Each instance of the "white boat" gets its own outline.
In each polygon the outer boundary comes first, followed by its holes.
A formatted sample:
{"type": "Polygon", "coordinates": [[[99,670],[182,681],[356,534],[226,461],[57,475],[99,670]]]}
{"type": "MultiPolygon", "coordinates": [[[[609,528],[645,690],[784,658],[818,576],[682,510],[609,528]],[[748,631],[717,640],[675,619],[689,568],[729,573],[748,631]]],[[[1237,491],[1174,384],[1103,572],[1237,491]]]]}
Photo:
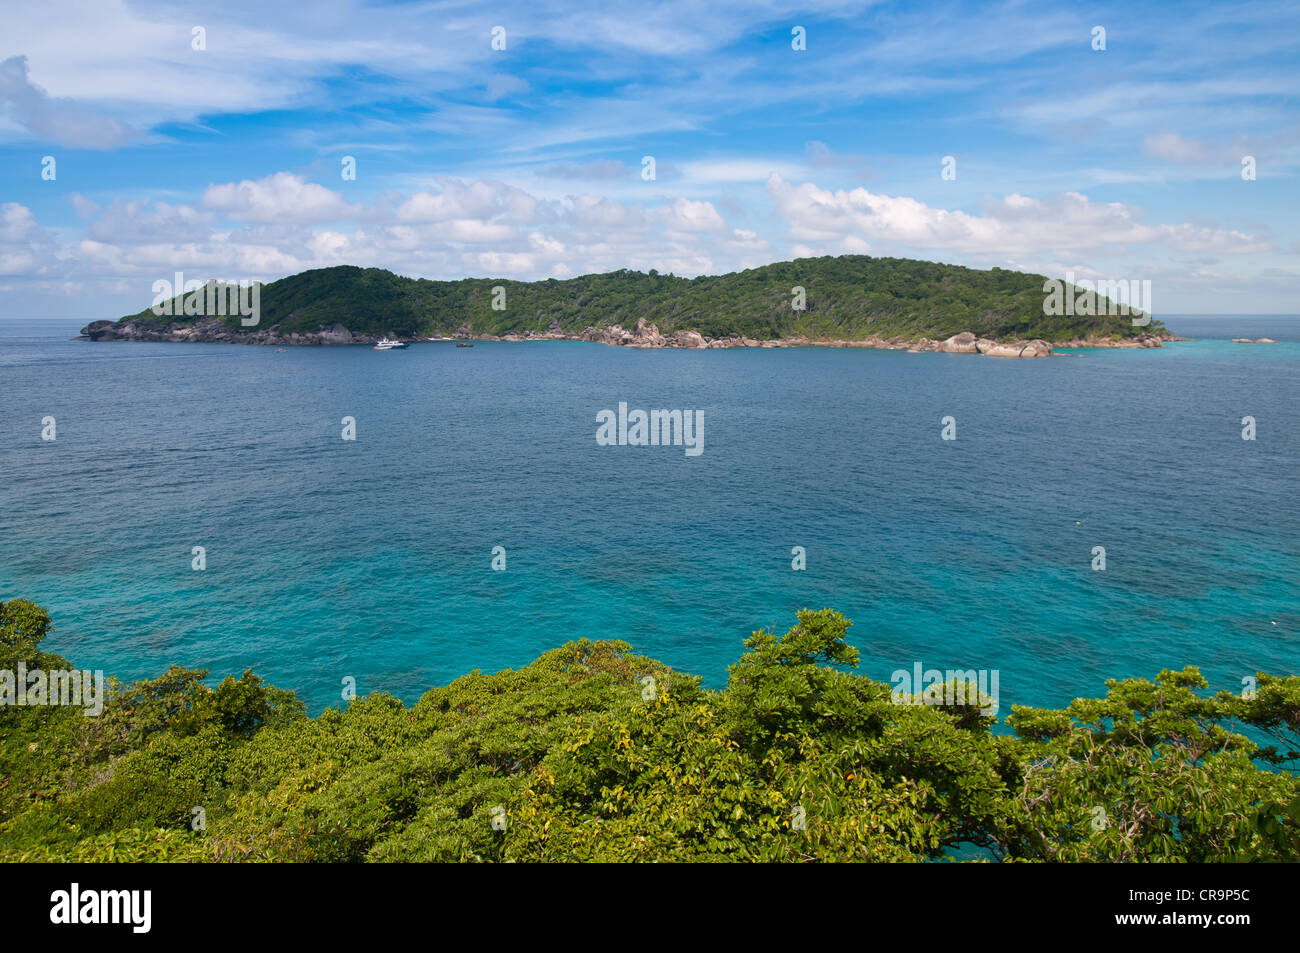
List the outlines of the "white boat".
{"type": "Polygon", "coordinates": [[[385,336],[372,348],[376,350],[406,349],[409,345],[404,342],[389,339],[385,336]]]}

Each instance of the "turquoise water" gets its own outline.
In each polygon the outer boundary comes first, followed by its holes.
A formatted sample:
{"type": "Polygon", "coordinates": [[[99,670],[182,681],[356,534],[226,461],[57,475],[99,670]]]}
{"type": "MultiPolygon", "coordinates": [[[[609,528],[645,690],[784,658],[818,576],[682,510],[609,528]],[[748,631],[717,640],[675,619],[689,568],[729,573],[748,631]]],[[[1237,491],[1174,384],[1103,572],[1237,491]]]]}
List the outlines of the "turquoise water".
{"type": "Polygon", "coordinates": [[[249,667],[318,708],[338,703],[342,677],[409,700],[470,670],[520,666],[569,638],[616,638],[719,687],[751,629],[792,625],[796,608],[833,606],[851,617],[864,673],[883,680],[902,667],[998,669],[1003,715],[1012,703],[1053,704],[1104,691],[1103,680],[1198,663],[1217,688],[1236,688],[1255,670],[1295,673],[1300,655],[1300,540],[1296,477],[1300,435],[1300,318],[1164,319],[1175,331],[1202,339],[1147,351],[1083,351],[1069,357],[1025,361],[864,350],[635,351],[581,343],[417,344],[406,351],[70,342],[83,321],[0,321],[0,599],[28,597],[50,608],[57,627],[46,648],[126,678],[154,677],[172,663],[211,669],[215,677],[249,667]],[[680,447],[598,447],[595,415],[624,401],[631,407],[702,410],[705,452],[689,458],[680,447]],[[1279,345],[1234,345],[1221,338],[1267,335],[1279,345]],[[940,440],[940,418],[956,417],[957,441],[940,440]],[[791,571],[791,547],[807,548],[807,570],[791,571]],[[1242,441],[1240,419],[1257,418],[1258,440],[1242,441]],[[44,416],[57,418],[57,440],[40,440],[44,416]],[[357,440],[340,439],[342,417],[357,419],[357,440]],[[1106,547],[1107,570],[1090,569],[1095,545],[1106,547]],[[206,547],[206,570],[191,569],[193,546],[206,547]],[[496,545],[507,551],[506,571],[491,570],[496,545]]]}

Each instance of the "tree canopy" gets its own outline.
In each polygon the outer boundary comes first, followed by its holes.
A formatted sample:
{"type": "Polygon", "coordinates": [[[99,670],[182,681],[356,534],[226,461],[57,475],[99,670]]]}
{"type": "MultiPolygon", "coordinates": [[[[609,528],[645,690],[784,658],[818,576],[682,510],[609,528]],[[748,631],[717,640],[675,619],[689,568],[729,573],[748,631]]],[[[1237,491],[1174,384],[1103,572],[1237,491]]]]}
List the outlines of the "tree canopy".
{"type": "MultiPolygon", "coordinates": [[[[1013,706],[1005,733],[977,705],[896,705],[890,686],[853,673],[859,654],[845,639],[850,622],[832,609],[802,610],[788,632],[755,631],[721,691],[633,652],[625,641],[571,641],[518,670],[470,674],[428,691],[412,707],[380,692],[310,718],[292,694],[266,685],[250,672],[209,687],[205,672],[173,668],[158,679],[112,684],[102,717],[50,706],[0,709],[0,860],[315,861],[920,861],[955,857],[1007,861],[1300,860],[1300,784],[1289,769],[1300,755],[1300,677],[1259,675],[1254,696],[1205,695],[1206,682],[1194,667],[1108,683],[1105,698],[1076,700],[1062,711],[1013,706]],[[1242,731],[1277,741],[1262,747],[1242,731]]],[[[0,666],[68,664],[38,650],[50,617],[28,601],[0,603],[0,666]]]]}

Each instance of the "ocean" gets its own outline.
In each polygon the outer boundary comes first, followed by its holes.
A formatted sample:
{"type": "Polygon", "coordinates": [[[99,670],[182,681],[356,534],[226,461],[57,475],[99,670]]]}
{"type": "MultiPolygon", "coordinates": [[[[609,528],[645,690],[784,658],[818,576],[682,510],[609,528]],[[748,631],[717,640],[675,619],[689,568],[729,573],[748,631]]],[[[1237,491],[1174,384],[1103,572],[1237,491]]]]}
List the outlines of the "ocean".
{"type": "Polygon", "coordinates": [[[1105,693],[1104,680],[1198,664],[1216,689],[1241,690],[1243,676],[1300,669],[1300,493],[1300,317],[1168,317],[1170,330],[1198,340],[1151,350],[1088,350],[1037,360],[843,349],[632,350],[574,342],[415,344],[405,351],[72,341],[84,321],[0,319],[0,599],[29,598],[50,609],[56,628],[43,647],[126,680],[160,675],[171,663],[211,669],[212,680],[248,669],[302,697],[312,711],[340,703],[344,680],[409,701],[469,671],[518,667],[573,638],[615,639],[720,688],[753,629],[787,630],[800,607],[834,607],[852,619],[861,672],[883,681],[914,667],[998,671],[1001,716],[1014,704],[1053,705],[1105,693]],[[598,446],[596,416],[623,403],[630,409],[673,408],[702,415],[704,451],[692,457],[680,446],[598,446]],[[1236,336],[1277,338],[1277,345],[1230,344],[1236,336]],[[956,440],[941,439],[943,417],[954,418],[956,440]],[[1246,416],[1255,418],[1256,440],[1241,439],[1246,416]],[[806,569],[792,569],[794,547],[805,548],[806,569]],[[342,440],[345,416],[355,419],[355,440],[342,440]],[[1093,570],[1096,546],[1105,547],[1106,569],[1093,570]],[[505,570],[493,570],[494,547],[504,548],[505,570]]]}

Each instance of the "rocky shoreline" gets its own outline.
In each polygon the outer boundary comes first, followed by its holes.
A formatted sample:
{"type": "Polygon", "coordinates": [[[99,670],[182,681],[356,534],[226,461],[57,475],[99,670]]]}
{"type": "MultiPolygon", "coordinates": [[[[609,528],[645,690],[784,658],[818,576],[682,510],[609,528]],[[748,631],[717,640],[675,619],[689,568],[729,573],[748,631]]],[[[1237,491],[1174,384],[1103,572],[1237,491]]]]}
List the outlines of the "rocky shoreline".
{"type": "MultiPolygon", "coordinates": [[[[462,325],[454,335],[445,337],[405,337],[403,341],[500,341],[573,340],[627,347],[705,349],[742,347],[751,348],[777,348],[810,346],[902,350],[914,353],[925,352],[973,354],[1007,358],[1031,358],[1052,356],[1055,349],[1086,348],[1160,348],[1165,340],[1187,340],[1166,334],[1150,334],[1120,340],[1079,338],[1062,342],[1049,342],[1041,339],[1000,342],[978,337],[968,330],[943,340],[871,336],[863,340],[813,339],[801,336],[761,341],[735,334],[722,338],[710,338],[694,331],[677,331],[664,336],[655,324],[640,318],[632,331],[615,324],[602,328],[589,327],[577,334],[562,331],[554,320],[546,332],[511,333],[499,336],[474,334],[469,324],[462,325]]],[[[377,343],[378,337],[353,333],[340,324],[322,326],[315,332],[281,334],[277,327],[248,331],[230,329],[212,317],[189,324],[158,325],[140,321],[121,323],[105,320],[92,322],[80,331],[83,339],[94,341],[129,341],[235,343],[266,346],[330,346],[377,343]]]]}

